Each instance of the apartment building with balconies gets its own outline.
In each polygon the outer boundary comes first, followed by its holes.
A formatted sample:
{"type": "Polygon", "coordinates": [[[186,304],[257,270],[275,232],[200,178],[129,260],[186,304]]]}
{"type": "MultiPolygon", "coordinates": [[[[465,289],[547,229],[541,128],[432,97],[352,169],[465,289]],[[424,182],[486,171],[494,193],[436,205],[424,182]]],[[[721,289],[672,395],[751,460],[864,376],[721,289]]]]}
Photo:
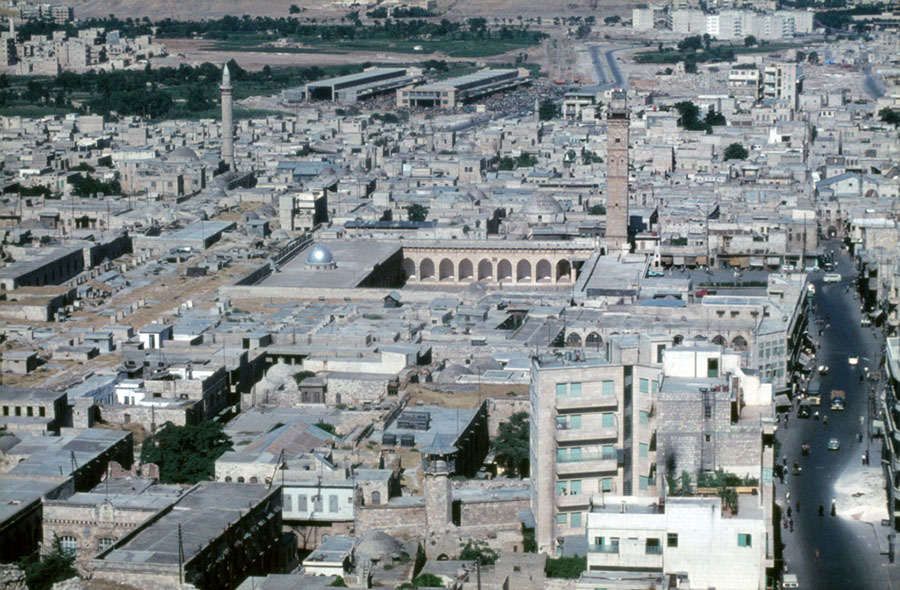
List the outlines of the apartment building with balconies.
{"type": "Polygon", "coordinates": [[[584,352],[535,357],[532,361],[531,400],[531,446],[532,508],[536,525],[536,539],[540,551],[554,555],[561,550],[564,537],[583,534],[586,514],[592,496],[597,494],[656,495],[654,411],[653,403],[661,376],[661,361],[666,346],[671,344],[671,338],[631,334],[611,336],[607,341],[605,357],[586,357],[584,352]]]}

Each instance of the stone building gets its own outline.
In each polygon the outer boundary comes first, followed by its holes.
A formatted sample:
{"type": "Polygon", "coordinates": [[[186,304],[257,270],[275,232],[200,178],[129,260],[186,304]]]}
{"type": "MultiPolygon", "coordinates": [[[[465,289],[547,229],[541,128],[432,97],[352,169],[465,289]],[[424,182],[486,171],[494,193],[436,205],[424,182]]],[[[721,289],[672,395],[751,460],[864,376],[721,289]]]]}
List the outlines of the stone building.
{"type": "Polygon", "coordinates": [[[629,163],[629,129],[630,119],[624,91],[619,90],[613,93],[607,113],[607,174],[606,197],[607,220],[606,239],[607,247],[612,251],[627,249],[629,241],[628,187],[629,163]]]}
{"type": "Polygon", "coordinates": [[[156,484],[154,480],[134,477],[110,477],[89,492],[77,493],[65,499],[45,500],[43,504],[43,550],[48,551],[52,550],[55,537],[59,538],[63,549],[71,553],[83,564],[168,506],[178,501],[180,497],[188,488],[184,486],[156,484]]]}
{"type": "Polygon", "coordinates": [[[194,486],[177,501],[164,509],[98,554],[89,564],[95,578],[106,579],[148,590],[176,586],[183,581],[201,590],[235,588],[249,575],[259,575],[282,572],[296,560],[296,541],[292,535],[282,535],[281,487],[247,484],[239,485],[204,482],[194,486]]]}
{"type": "Polygon", "coordinates": [[[11,432],[40,434],[50,432],[59,432],[60,428],[68,425],[68,410],[66,402],[66,393],[33,388],[22,388],[0,387],[0,407],[2,407],[2,416],[0,416],[0,425],[6,430],[11,432]]]}

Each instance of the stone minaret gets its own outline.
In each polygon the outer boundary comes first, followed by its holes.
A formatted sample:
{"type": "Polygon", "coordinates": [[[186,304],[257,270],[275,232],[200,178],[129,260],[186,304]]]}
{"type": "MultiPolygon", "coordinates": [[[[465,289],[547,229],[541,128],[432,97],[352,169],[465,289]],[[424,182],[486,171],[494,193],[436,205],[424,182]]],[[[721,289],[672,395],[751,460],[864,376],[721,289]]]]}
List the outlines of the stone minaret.
{"type": "Polygon", "coordinates": [[[222,133],[221,156],[230,170],[235,171],[234,150],[233,100],[232,98],[233,92],[230,72],[226,63],[223,69],[222,80],[220,88],[221,92],[222,114],[222,133]]]}
{"type": "Polygon", "coordinates": [[[626,93],[622,90],[614,90],[607,113],[607,175],[606,198],[607,219],[606,228],[606,240],[608,252],[629,250],[628,231],[629,218],[628,207],[629,120],[629,114],[626,102],[626,93]]]}
{"type": "Polygon", "coordinates": [[[439,535],[448,531],[452,525],[452,509],[453,497],[451,483],[449,477],[455,470],[455,455],[458,449],[453,445],[445,441],[439,433],[430,447],[422,449],[424,478],[424,489],[426,513],[426,533],[430,535],[439,535]]]}

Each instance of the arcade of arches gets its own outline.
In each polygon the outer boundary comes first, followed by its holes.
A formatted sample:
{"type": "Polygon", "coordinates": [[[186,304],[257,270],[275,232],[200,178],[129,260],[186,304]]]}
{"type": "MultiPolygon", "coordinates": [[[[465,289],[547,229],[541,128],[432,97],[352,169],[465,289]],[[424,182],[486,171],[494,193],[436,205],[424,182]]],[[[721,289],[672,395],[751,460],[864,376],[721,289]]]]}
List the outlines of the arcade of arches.
{"type": "Polygon", "coordinates": [[[411,248],[404,245],[403,271],[409,283],[445,282],[452,283],[464,283],[478,281],[490,284],[573,284],[577,278],[579,263],[590,257],[590,251],[583,248],[538,248],[526,250],[522,248],[411,248]]]}

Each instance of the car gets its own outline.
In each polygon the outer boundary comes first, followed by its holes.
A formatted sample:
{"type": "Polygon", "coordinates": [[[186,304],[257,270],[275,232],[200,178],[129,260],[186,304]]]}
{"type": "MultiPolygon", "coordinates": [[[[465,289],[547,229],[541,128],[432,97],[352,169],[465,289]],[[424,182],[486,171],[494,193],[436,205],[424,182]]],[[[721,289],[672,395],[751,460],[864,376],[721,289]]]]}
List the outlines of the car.
{"type": "Polygon", "coordinates": [[[840,449],[840,443],[838,439],[836,438],[830,438],[827,445],[828,450],[835,450],[835,451],[840,449]]]}
{"type": "Polygon", "coordinates": [[[824,275],[823,282],[828,283],[838,283],[842,281],[842,275],[835,273],[829,273],[824,275]]]}
{"type": "Polygon", "coordinates": [[[820,365],[818,368],[818,372],[823,376],[828,374],[829,370],[828,366],[826,365],[820,365]]]}
{"type": "Polygon", "coordinates": [[[797,415],[798,418],[809,418],[810,414],[810,406],[807,404],[802,404],[798,406],[797,415]]]}
{"type": "Polygon", "coordinates": [[[845,397],[843,391],[838,390],[832,391],[831,410],[834,411],[843,411],[845,408],[845,397]]]}
{"type": "Polygon", "coordinates": [[[665,273],[661,270],[651,269],[649,269],[647,273],[648,278],[649,277],[663,277],[665,273]]]}
{"type": "Polygon", "coordinates": [[[857,356],[849,356],[848,361],[851,366],[855,366],[857,365],[859,361],[859,357],[857,356]]]}
{"type": "Polygon", "coordinates": [[[782,588],[786,590],[792,590],[800,588],[799,584],[798,579],[796,574],[786,573],[783,576],[782,588]]]}

